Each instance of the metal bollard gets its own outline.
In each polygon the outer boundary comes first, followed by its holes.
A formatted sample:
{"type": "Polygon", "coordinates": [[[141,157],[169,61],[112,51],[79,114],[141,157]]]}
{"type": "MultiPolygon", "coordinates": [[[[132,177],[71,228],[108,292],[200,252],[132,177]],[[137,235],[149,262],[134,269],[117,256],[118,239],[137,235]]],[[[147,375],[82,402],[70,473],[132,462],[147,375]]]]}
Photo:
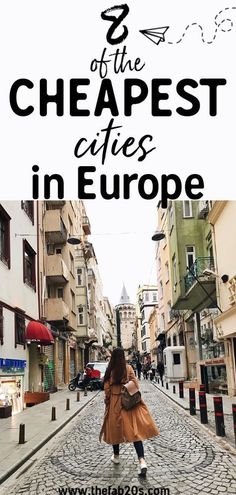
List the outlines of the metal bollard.
{"type": "Polygon", "coordinates": [[[84,392],[84,396],[87,396],[87,387],[85,387],[84,392]]]}
{"type": "Polygon", "coordinates": [[[157,378],[157,382],[159,385],[159,378],[157,378]]]}
{"type": "Polygon", "coordinates": [[[176,388],[174,384],[173,386],[173,394],[177,393],[176,392],[176,388]]]}
{"type": "Polygon", "coordinates": [[[183,381],[179,381],[179,398],[184,398],[184,394],[183,381]]]}
{"type": "Polygon", "coordinates": [[[19,444],[24,444],[25,442],[25,424],[21,423],[19,426],[19,444]]]}
{"type": "Polygon", "coordinates": [[[235,445],[236,443],[236,404],[232,404],[233,420],[234,433],[235,439],[235,445]]]}
{"type": "Polygon", "coordinates": [[[55,421],[56,419],[56,407],[54,406],[52,406],[51,417],[51,421],[55,421]]]}
{"type": "Polygon", "coordinates": [[[169,389],[168,382],[166,382],[166,389],[168,390],[169,389]]]}
{"type": "Polygon", "coordinates": [[[77,401],[80,401],[80,393],[81,392],[77,391],[77,401]]]}
{"type": "Polygon", "coordinates": [[[202,424],[206,424],[208,423],[207,406],[206,399],[206,395],[205,391],[199,391],[199,397],[200,415],[200,420],[202,424]]]}
{"type": "Polygon", "coordinates": [[[196,401],[195,392],[195,388],[189,388],[189,405],[190,415],[196,415],[196,401]]]}
{"type": "Polygon", "coordinates": [[[223,410],[223,406],[222,397],[213,397],[214,405],[215,416],[216,434],[217,436],[224,437],[225,435],[224,415],[223,410]]]}
{"type": "Polygon", "coordinates": [[[70,400],[68,397],[66,400],[66,410],[70,410],[70,400]]]}

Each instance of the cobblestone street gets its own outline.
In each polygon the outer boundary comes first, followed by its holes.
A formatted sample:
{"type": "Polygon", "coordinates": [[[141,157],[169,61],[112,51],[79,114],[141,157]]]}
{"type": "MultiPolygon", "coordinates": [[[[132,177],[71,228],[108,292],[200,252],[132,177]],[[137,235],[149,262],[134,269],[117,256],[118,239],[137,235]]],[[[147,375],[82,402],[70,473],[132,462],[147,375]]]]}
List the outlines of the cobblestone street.
{"type": "Polygon", "coordinates": [[[123,445],[121,449],[121,465],[114,465],[110,460],[112,451],[111,447],[103,443],[99,444],[98,437],[104,410],[103,395],[99,394],[72,422],[61,435],[58,440],[54,439],[46,455],[38,461],[10,487],[4,488],[0,492],[8,495],[23,494],[33,495],[46,493],[50,495],[59,493],[59,488],[91,487],[96,485],[100,488],[110,486],[133,486],[147,488],[168,488],[171,495],[178,494],[210,494],[215,495],[223,493],[230,494],[236,494],[236,458],[224,450],[187,415],[180,408],[176,406],[149,382],[142,382],[142,389],[143,397],[150,409],[161,431],[160,436],[145,442],[145,456],[148,466],[147,480],[138,478],[138,469],[136,455],[132,445],[123,445]]]}

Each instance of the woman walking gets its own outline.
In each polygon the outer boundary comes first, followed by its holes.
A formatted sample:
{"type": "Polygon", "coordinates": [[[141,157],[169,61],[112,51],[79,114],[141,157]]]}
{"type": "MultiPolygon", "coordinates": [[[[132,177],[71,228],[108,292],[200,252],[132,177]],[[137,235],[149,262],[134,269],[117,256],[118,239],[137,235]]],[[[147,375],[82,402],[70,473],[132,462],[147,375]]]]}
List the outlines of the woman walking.
{"type": "Polygon", "coordinates": [[[122,386],[130,381],[134,382],[135,386],[139,388],[137,379],[131,366],[126,364],[125,357],[123,349],[118,347],[113,350],[109,364],[104,377],[105,402],[106,406],[104,419],[99,438],[104,440],[107,443],[113,445],[113,453],[111,460],[116,464],[120,463],[119,456],[119,443],[133,442],[139,461],[139,476],[145,476],[147,471],[147,466],[144,457],[144,450],[142,441],[160,434],[145,404],[142,399],[134,408],[127,410],[122,407],[121,396],[122,386]]]}

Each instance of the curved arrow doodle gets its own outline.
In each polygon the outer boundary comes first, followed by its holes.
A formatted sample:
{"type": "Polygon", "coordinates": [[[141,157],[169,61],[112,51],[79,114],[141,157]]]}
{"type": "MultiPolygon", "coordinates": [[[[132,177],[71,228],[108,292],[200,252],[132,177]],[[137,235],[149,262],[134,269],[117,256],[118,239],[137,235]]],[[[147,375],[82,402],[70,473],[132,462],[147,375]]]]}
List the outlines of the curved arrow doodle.
{"type": "Polygon", "coordinates": [[[214,19],[215,24],[216,26],[214,34],[212,40],[208,41],[206,39],[205,40],[203,27],[199,24],[195,22],[190,24],[186,26],[185,30],[179,40],[175,41],[165,41],[169,44],[177,44],[183,41],[184,38],[188,30],[193,26],[198,26],[201,32],[201,38],[202,42],[208,44],[212,44],[215,40],[219,31],[225,32],[229,32],[232,30],[233,26],[234,25],[232,20],[228,18],[223,18],[220,22],[218,19],[221,14],[225,13],[228,11],[236,10],[236,7],[227,7],[218,12],[214,19]],[[228,28],[226,27],[228,22],[229,24],[228,28]]]}

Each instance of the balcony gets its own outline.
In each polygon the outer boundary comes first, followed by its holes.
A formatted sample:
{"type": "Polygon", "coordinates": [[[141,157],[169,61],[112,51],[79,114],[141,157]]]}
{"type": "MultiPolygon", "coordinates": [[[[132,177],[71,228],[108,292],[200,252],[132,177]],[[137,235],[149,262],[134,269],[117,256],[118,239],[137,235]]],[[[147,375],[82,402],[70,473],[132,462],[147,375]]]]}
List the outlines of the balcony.
{"type": "Polygon", "coordinates": [[[82,218],[82,227],[84,231],[85,235],[87,235],[91,234],[91,228],[89,220],[87,216],[85,215],[83,215],[82,218]]]}
{"type": "Polygon", "coordinates": [[[50,298],[46,300],[46,317],[48,321],[56,321],[61,322],[64,320],[69,320],[69,308],[62,298],[50,298]]]}
{"type": "Polygon", "coordinates": [[[62,209],[66,202],[65,200],[57,200],[59,199],[55,200],[46,201],[46,204],[47,210],[58,209],[62,209]]]}
{"type": "Polygon", "coordinates": [[[209,201],[200,201],[199,204],[199,209],[198,218],[201,219],[205,219],[209,212],[209,201]]]}
{"type": "Polygon", "coordinates": [[[214,272],[214,260],[210,257],[198,257],[190,268],[190,269],[194,276],[190,272],[184,278],[184,287],[185,293],[180,296],[174,305],[174,309],[187,309],[200,312],[203,308],[216,307],[216,278],[213,272],[214,272]],[[197,277],[197,281],[195,277],[197,277]]]}
{"type": "Polygon", "coordinates": [[[176,319],[180,317],[180,311],[172,308],[169,313],[170,319],[171,320],[176,319]]]}
{"type": "Polygon", "coordinates": [[[48,280],[49,281],[54,284],[64,284],[68,282],[69,280],[69,271],[63,259],[61,254],[57,254],[53,255],[47,256],[46,267],[46,276],[48,280]]]}
{"type": "Polygon", "coordinates": [[[46,238],[47,243],[56,244],[65,243],[67,240],[67,230],[61,216],[60,211],[59,209],[50,209],[52,210],[47,210],[45,214],[45,223],[44,223],[46,238]]]}

